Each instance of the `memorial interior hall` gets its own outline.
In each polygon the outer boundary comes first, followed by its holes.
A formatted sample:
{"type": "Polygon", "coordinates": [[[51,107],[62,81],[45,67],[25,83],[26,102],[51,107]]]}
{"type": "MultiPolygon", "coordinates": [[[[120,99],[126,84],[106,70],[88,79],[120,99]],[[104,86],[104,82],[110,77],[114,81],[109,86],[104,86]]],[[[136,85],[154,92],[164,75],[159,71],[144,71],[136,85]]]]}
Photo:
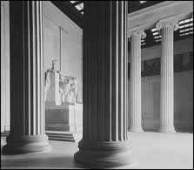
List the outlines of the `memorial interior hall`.
{"type": "Polygon", "coordinates": [[[193,1],[83,1],[1,1],[1,169],[93,169],[97,168],[104,169],[193,169],[193,1]]]}

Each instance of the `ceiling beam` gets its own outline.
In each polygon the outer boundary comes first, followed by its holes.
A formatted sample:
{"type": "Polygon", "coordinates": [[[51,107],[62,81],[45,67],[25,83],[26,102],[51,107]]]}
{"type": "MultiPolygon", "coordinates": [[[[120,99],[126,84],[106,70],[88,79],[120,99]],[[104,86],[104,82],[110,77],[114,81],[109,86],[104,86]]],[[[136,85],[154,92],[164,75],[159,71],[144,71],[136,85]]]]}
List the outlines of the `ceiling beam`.
{"type": "Polygon", "coordinates": [[[82,28],[83,28],[83,15],[68,1],[50,1],[66,15],[71,19],[79,26],[82,28]]]}
{"type": "Polygon", "coordinates": [[[139,10],[136,11],[128,14],[128,24],[128,31],[138,26],[144,27],[144,29],[149,29],[153,27],[155,27],[155,25],[159,20],[170,17],[174,16],[179,17],[179,21],[180,20],[184,19],[190,16],[193,11],[193,2],[191,1],[163,1],[165,2],[158,3],[152,6],[139,10]]]}
{"type": "Polygon", "coordinates": [[[84,9],[78,11],[81,12],[79,13],[84,12],[84,9]]]}
{"type": "Polygon", "coordinates": [[[147,45],[151,45],[151,44],[155,43],[154,37],[152,32],[149,28],[149,30],[145,30],[146,35],[145,42],[147,45]]]}
{"type": "Polygon", "coordinates": [[[128,8],[129,6],[128,12],[130,13],[141,9],[144,8],[154,5],[158,3],[163,2],[164,1],[147,1],[144,3],[140,3],[140,1],[128,1],[128,8]]]}
{"type": "Polygon", "coordinates": [[[75,6],[84,2],[80,1],[79,1],[71,4],[74,6],[75,6]]]}

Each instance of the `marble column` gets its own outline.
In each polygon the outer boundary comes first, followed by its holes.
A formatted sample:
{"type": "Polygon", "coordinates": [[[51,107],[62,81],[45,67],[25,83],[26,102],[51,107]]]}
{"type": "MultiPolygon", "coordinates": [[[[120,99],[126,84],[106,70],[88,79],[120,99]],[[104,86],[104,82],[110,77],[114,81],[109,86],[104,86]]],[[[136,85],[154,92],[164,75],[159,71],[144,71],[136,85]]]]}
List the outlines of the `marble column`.
{"type": "Polygon", "coordinates": [[[142,119],[141,100],[141,38],[145,38],[146,34],[141,30],[137,30],[132,32],[131,32],[129,36],[131,37],[131,51],[130,74],[130,99],[131,103],[130,108],[130,131],[133,132],[143,132],[142,125],[142,119]]]}
{"type": "Polygon", "coordinates": [[[128,10],[127,5],[127,1],[106,1],[92,2],[86,1],[84,8],[84,18],[85,20],[83,36],[84,44],[83,67],[83,137],[79,144],[79,151],[75,155],[75,160],[79,163],[81,163],[91,168],[103,168],[127,165],[131,166],[133,162],[131,154],[131,145],[128,139],[127,133],[128,121],[127,115],[128,111],[128,94],[127,90],[128,86],[128,56],[127,52],[128,48],[127,41],[127,16],[128,10]]]}
{"type": "Polygon", "coordinates": [[[166,19],[168,20],[163,20],[158,23],[157,23],[156,27],[160,30],[161,30],[162,40],[162,45],[161,66],[161,82],[160,103],[160,127],[159,131],[162,132],[175,132],[174,123],[174,79],[173,58],[173,41],[174,29],[178,28],[177,22],[178,24],[177,20],[173,19],[166,19]]]}
{"type": "Polygon", "coordinates": [[[42,36],[42,1],[25,1],[15,2],[10,1],[10,91],[11,95],[10,100],[10,106],[11,122],[10,133],[7,139],[7,144],[3,148],[3,154],[13,154],[33,152],[46,151],[50,149],[47,136],[45,135],[44,96],[44,82],[43,59],[42,36]]]}

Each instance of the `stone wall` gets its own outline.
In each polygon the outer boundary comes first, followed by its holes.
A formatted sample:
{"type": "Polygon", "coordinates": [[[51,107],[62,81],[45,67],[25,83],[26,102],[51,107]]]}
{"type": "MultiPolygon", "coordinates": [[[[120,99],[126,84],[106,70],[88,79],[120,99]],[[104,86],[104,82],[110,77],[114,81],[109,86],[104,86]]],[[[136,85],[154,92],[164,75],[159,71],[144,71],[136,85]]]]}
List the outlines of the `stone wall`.
{"type": "Polygon", "coordinates": [[[82,102],[82,29],[78,26],[69,18],[50,2],[49,1],[45,1],[44,3],[43,1],[44,23],[43,25],[44,29],[44,67],[45,73],[47,69],[51,68],[53,58],[54,59],[56,60],[56,69],[60,71],[62,75],[68,76],[75,77],[78,82],[78,100],[81,104],[82,102]]]}

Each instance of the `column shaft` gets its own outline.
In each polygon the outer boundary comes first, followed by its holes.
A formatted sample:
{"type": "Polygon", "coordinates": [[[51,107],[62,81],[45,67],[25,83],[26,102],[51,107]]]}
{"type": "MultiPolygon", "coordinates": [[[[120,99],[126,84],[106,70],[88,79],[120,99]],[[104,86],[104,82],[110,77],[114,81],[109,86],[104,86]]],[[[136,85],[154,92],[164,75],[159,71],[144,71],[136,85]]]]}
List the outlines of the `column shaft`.
{"type": "Polygon", "coordinates": [[[123,165],[131,163],[130,149],[131,145],[128,141],[127,133],[128,121],[127,114],[128,94],[127,90],[128,70],[127,39],[127,1],[104,1],[102,2],[86,2],[85,7],[84,44],[83,69],[83,118],[83,137],[79,144],[79,150],[75,155],[75,160],[93,167],[102,167],[100,168],[123,165]]]}
{"type": "Polygon", "coordinates": [[[145,33],[142,31],[136,31],[132,33],[131,38],[131,58],[130,77],[130,94],[131,100],[130,115],[130,131],[137,132],[141,132],[143,131],[142,126],[142,120],[141,101],[141,37],[144,36],[145,38],[145,33]]]}
{"type": "Polygon", "coordinates": [[[174,32],[175,24],[176,23],[167,21],[169,22],[164,21],[166,22],[160,22],[158,25],[159,28],[161,28],[162,38],[162,47],[161,66],[161,84],[160,103],[160,131],[163,132],[173,132],[175,131],[174,126],[174,79],[173,60],[173,36],[174,32]]]}
{"type": "Polygon", "coordinates": [[[7,139],[7,144],[4,148],[4,153],[18,153],[38,151],[46,150],[49,148],[47,136],[45,135],[44,96],[44,76],[43,69],[42,26],[42,2],[34,1],[22,1],[16,3],[10,1],[10,69],[11,67],[10,74],[11,106],[11,126],[10,133],[7,139]]]}

